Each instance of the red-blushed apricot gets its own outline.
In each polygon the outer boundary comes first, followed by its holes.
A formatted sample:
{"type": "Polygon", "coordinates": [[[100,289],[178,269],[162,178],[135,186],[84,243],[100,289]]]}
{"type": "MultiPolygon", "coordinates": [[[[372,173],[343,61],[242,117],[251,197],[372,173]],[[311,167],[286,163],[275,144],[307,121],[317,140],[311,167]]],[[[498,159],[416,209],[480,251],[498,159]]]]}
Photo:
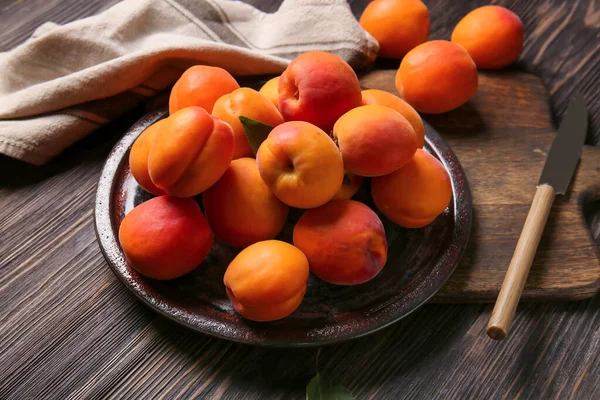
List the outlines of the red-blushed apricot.
{"type": "Polygon", "coordinates": [[[269,321],[281,319],[287,316],[297,309],[304,297],[309,273],[309,265],[305,255],[295,247],[288,243],[276,240],[269,240],[256,243],[242,250],[230,263],[224,275],[224,282],[227,294],[237,312],[246,319],[257,321],[269,321]]]}
{"type": "Polygon", "coordinates": [[[300,218],[294,228],[293,235],[294,245],[304,253],[309,261],[310,271],[323,280],[330,283],[342,285],[354,285],[366,282],[375,277],[383,268],[387,260],[387,244],[383,224],[377,215],[365,204],[351,200],[333,200],[323,206],[306,211],[300,218]]]}
{"type": "Polygon", "coordinates": [[[137,183],[145,190],[155,195],[162,195],[166,193],[156,186],[151,180],[148,169],[148,157],[150,145],[154,140],[155,136],[164,120],[159,120],[145,129],[139,137],[135,141],[130,151],[129,162],[131,172],[137,183]]]}
{"type": "Polygon", "coordinates": [[[212,110],[215,102],[222,96],[239,88],[239,85],[233,76],[223,68],[203,65],[196,65],[187,69],[176,82],[171,91],[169,101],[169,112],[172,114],[184,108],[192,106],[203,107],[208,113],[212,110]]]}
{"type": "Polygon", "coordinates": [[[269,80],[260,88],[259,93],[268,98],[272,102],[274,106],[278,108],[278,88],[280,77],[280,75],[269,80]]]}
{"type": "Polygon", "coordinates": [[[284,203],[296,208],[313,208],[324,204],[332,198],[341,187],[344,175],[344,168],[341,154],[333,141],[324,131],[309,123],[301,121],[284,122],[273,129],[258,150],[256,159],[260,176],[272,192],[284,203]]]}
{"type": "Polygon", "coordinates": [[[282,231],[290,208],[272,194],[261,178],[254,158],[241,158],[233,161],[219,181],[203,193],[202,199],[206,216],[216,236],[230,246],[242,248],[257,242],[274,238],[282,231]]]}
{"type": "Polygon", "coordinates": [[[190,197],[199,194],[214,184],[224,173],[232,159],[234,147],[234,138],[232,130],[229,125],[207,113],[202,107],[188,107],[178,111],[165,119],[160,129],[156,134],[149,151],[148,162],[149,175],[155,185],[169,195],[180,197],[190,197]]]}
{"type": "Polygon", "coordinates": [[[430,25],[428,9],[420,0],[374,0],[369,3],[362,14],[359,21],[361,26],[379,42],[379,56],[385,58],[401,59],[408,51],[427,40],[429,33],[430,25]]]}
{"type": "Polygon", "coordinates": [[[189,198],[185,199],[168,196],[160,196],[142,203],[129,212],[122,221],[119,230],[119,241],[127,259],[133,268],[141,274],[152,279],[167,280],[178,278],[190,272],[200,265],[207,255],[213,243],[213,234],[209,225],[196,202],[189,198]]]}
{"type": "Polygon", "coordinates": [[[424,127],[421,117],[415,109],[406,102],[398,97],[388,92],[376,89],[362,90],[362,101],[363,105],[379,105],[388,107],[394,109],[406,118],[414,129],[417,139],[417,147],[422,148],[424,144],[424,138],[425,134],[424,127]]]}
{"type": "Polygon", "coordinates": [[[519,17],[511,11],[501,6],[487,5],[476,9],[467,14],[456,26],[452,34],[451,41],[464,47],[467,51],[479,69],[498,69],[506,67],[515,61],[523,50],[524,34],[524,27],[519,17]]]}
{"type": "Polygon", "coordinates": [[[360,84],[355,72],[341,57],[321,51],[310,51],[301,54],[292,60],[281,76],[278,86],[278,107],[286,121],[303,121],[311,123],[328,133],[338,118],[346,112],[353,108],[361,105],[360,84]]]}
{"type": "Polygon", "coordinates": [[[237,159],[243,157],[253,157],[254,154],[246,136],[245,130],[239,118],[243,116],[273,127],[283,123],[283,119],[277,108],[265,97],[253,89],[244,87],[236,90],[219,98],[212,109],[212,115],[229,124],[233,129],[235,146],[233,159],[237,159]]]}
{"type": "Polygon", "coordinates": [[[369,177],[384,175],[399,169],[411,159],[417,148],[417,138],[414,130],[408,120],[395,110],[388,107],[377,105],[367,105],[352,109],[342,116],[336,123],[333,130],[333,136],[337,141],[342,156],[345,169],[349,172],[357,175],[369,177]]]}
{"type": "Polygon", "coordinates": [[[418,149],[411,161],[400,169],[391,174],[371,179],[371,194],[376,207],[390,220],[406,228],[419,228],[427,225],[437,218],[447,207],[450,201],[452,194],[451,180],[447,171],[437,159],[422,149],[418,149]]]}
{"type": "Polygon", "coordinates": [[[361,187],[364,177],[360,176],[347,172],[345,172],[343,182],[341,187],[334,197],[334,199],[349,199],[355,195],[361,187]]]}
{"type": "Polygon", "coordinates": [[[478,76],[476,66],[466,50],[461,46],[451,42],[442,40],[436,40],[423,43],[412,50],[404,57],[396,74],[395,85],[402,98],[418,111],[422,113],[438,114],[450,111],[459,107],[464,104],[476,93],[478,85],[478,76]]]}

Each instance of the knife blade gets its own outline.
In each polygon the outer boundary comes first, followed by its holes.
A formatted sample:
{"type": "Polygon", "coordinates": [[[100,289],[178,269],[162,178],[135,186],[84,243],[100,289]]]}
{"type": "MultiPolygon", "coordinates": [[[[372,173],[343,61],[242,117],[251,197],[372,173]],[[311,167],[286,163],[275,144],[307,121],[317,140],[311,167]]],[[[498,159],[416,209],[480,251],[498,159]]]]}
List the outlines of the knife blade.
{"type": "Polygon", "coordinates": [[[488,336],[495,340],[503,340],[507,336],[533,260],[556,194],[565,194],[578,164],[585,141],[588,125],[588,119],[585,101],[581,94],[577,94],[570,103],[549,150],[541,175],[538,182],[537,189],[528,214],[489,321],[487,329],[488,336]]]}
{"type": "Polygon", "coordinates": [[[537,186],[548,184],[554,188],[557,194],[565,194],[577,165],[586,137],[588,126],[588,119],[585,100],[581,94],[577,94],[569,105],[566,114],[552,143],[543,169],[537,186]]]}

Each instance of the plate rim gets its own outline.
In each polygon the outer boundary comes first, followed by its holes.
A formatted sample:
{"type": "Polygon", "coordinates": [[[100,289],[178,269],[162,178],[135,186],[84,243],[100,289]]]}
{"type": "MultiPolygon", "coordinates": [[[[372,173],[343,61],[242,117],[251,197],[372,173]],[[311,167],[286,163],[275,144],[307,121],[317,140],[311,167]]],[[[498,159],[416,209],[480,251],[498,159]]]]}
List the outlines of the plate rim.
{"type": "MultiPolygon", "coordinates": [[[[441,288],[454,272],[464,254],[470,239],[473,212],[471,191],[467,177],[455,153],[439,134],[424,121],[425,128],[425,141],[436,157],[450,174],[452,187],[455,227],[452,232],[450,244],[444,252],[438,256],[434,269],[440,269],[439,263],[453,263],[446,276],[436,279],[426,295],[421,297],[408,312],[392,313],[390,317],[374,326],[372,324],[334,335],[334,337],[303,341],[289,341],[282,339],[249,340],[239,336],[223,334],[220,330],[202,329],[191,321],[193,316],[182,307],[175,316],[173,306],[153,297],[143,286],[131,284],[131,275],[124,275],[117,265],[118,261],[115,252],[121,253],[121,260],[125,259],[116,235],[105,235],[104,231],[114,232],[113,223],[113,205],[111,201],[118,181],[117,177],[128,157],[131,146],[137,137],[150,125],[168,115],[168,109],[164,107],[145,114],[132,125],[112,148],[103,166],[97,185],[94,207],[94,229],[99,247],[109,267],[126,288],[136,296],[144,304],[165,317],[194,331],[213,337],[239,343],[265,347],[313,347],[349,341],[372,334],[404,319],[427,303],[441,288]],[[457,201],[456,177],[460,177],[462,184],[461,202],[457,201]],[[453,247],[457,247],[456,251],[452,253],[453,247]]],[[[416,292],[428,280],[423,280],[412,290],[416,292]]],[[[392,306],[396,301],[385,306],[392,306]]]]}

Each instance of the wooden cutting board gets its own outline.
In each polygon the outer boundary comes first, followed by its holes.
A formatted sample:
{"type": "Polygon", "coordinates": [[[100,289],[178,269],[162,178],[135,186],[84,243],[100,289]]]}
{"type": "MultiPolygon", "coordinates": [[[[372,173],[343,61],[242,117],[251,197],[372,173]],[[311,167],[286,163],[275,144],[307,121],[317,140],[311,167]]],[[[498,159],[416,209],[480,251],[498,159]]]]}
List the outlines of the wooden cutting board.
{"type": "MultiPolygon", "coordinates": [[[[470,183],[473,200],[473,221],[470,242],[461,262],[450,279],[431,301],[438,302],[494,302],[497,296],[527,214],[548,151],[555,134],[549,111],[548,94],[538,78],[530,74],[511,70],[491,73],[480,73],[478,92],[466,105],[452,112],[441,115],[422,115],[427,129],[434,129],[448,142],[460,160],[470,183]]],[[[600,148],[586,146],[568,194],[564,196],[557,196],[531,269],[522,300],[570,300],[587,298],[594,295],[600,287],[600,272],[599,253],[584,219],[584,212],[600,200],[600,148]]],[[[380,89],[397,94],[394,84],[395,70],[377,70],[360,77],[363,88],[380,89]]]]}

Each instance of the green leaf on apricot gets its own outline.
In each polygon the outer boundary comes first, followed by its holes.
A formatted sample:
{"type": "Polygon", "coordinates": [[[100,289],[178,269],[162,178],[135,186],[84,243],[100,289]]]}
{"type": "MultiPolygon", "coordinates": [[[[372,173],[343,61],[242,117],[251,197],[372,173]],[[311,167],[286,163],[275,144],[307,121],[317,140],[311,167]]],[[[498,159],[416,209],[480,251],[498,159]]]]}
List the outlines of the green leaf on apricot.
{"type": "Polygon", "coordinates": [[[241,123],[244,128],[246,136],[254,154],[256,156],[258,149],[262,143],[267,137],[273,128],[272,126],[268,125],[244,116],[240,116],[239,119],[241,123]]]}
{"type": "Polygon", "coordinates": [[[309,382],[306,388],[306,400],[353,400],[352,395],[341,385],[335,383],[327,377],[318,373],[309,382]]]}

